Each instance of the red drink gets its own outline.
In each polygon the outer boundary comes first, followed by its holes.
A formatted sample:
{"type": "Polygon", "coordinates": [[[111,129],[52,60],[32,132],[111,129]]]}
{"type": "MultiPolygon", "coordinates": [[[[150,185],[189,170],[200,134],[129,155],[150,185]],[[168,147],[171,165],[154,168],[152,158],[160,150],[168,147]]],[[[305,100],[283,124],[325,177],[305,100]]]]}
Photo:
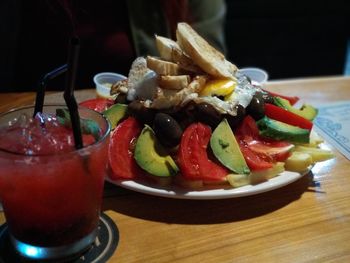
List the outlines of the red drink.
{"type": "MultiPolygon", "coordinates": [[[[75,151],[72,132],[68,128],[57,125],[56,121],[47,122],[43,125],[38,122],[32,123],[24,129],[17,127],[7,128],[6,132],[1,133],[5,128],[0,128],[0,195],[9,229],[15,245],[20,252],[23,246],[52,248],[69,254],[78,252],[89,245],[95,238],[98,223],[101,204],[105,172],[108,158],[109,124],[99,113],[84,109],[79,109],[81,117],[92,119],[98,123],[101,131],[101,137],[96,143],[91,135],[84,136],[84,148],[75,151]],[[19,135],[28,132],[32,133],[21,140],[19,135]],[[80,248],[70,252],[70,248],[78,243],[80,248]]],[[[16,112],[6,117],[6,122],[20,113],[16,112]]],[[[1,126],[5,118],[3,114],[0,118],[1,126]]],[[[32,108],[26,110],[31,113],[32,108]]],[[[45,107],[44,112],[49,111],[45,107]]]]}

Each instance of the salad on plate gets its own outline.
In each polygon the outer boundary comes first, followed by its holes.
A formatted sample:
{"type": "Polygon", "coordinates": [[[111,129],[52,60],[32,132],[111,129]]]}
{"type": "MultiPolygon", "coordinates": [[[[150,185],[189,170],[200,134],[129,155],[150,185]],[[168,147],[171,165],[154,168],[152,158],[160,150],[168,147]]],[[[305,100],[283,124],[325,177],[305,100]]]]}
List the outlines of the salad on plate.
{"type": "Polygon", "coordinates": [[[317,109],[311,105],[305,104],[300,107],[294,105],[300,98],[272,93],[253,83],[218,51],[214,48],[186,23],[178,23],[176,41],[160,36],[154,36],[160,56],[138,57],[133,63],[127,78],[113,84],[110,91],[115,100],[97,99],[82,102],[81,105],[97,109],[102,112],[111,122],[113,129],[109,151],[110,181],[152,182],[164,187],[172,185],[186,189],[199,190],[209,186],[213,188],[236,188],[248,185],[257,185],[277,176],[286,171],[305,173],[314,163],[330,159],[334,157],[331,151],[319,148],[323,140],[313,130],[313,120],[317,114],[317,109]]]}

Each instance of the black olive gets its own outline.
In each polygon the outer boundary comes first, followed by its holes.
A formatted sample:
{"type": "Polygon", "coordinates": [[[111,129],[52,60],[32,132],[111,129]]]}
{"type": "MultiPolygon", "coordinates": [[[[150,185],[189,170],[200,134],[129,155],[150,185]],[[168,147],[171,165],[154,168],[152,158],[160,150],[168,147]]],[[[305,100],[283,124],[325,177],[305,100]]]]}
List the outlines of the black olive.
{"type": "Polygon", "coordinates": [[[222,117],[220,113],[211,105],[207,103],[200,103],[195,106],[194,115],[196,120],[203,123],[207,124],[212,127],[214,128],[215,127],[219,124],[222,119],[222,117]]]}
{"type": "Polygon", "coordinates": [[[274,103],[274,99],[273,96],[271,96],[268,92],[260,91],[262,92],[258,91],[255,95],[259,96],[263,99],[265,103],[269,103],[272,104],[274,103]]]}
{"type": "Polygon", "coordinates": [[[176,112],[177,113],[172,114],[171,113],[172,117],[176,119],[184,131],[191,123],[192,123],[196,121],[194,114],[196,103],[192,101],[191,101],[188,103],[176,112]]]}
{"type": "Polygon", "coordinates": [[[262,94],[255,94],[252,98],[251,102],[250,103],[247,107],[246,110],[247,114],[252,116],[255,120],[258,120],[265,116],[265,103],[261,95],[262,94]]]}
{"type": "Polygon", "coordinates": [[[130,102],[127,100],[127,95],[122,93],[121,93],[119,94],[118,94],[114,101],[114,103],[127,104],[130,102]]]}
{"type": "Polygon", "coordinates": [[[156,112],[156,110],[154,109],[148,108],[143,105],[140,101],[135,100],[135,101],[130,102],[128,105],[128,111],[130,115],[134,117],[142,123],[145,124],[151,125],[153,122],[156,112]]]}
{"type": "Polygon", "coordinates": [[[178,123],[174,118],[167,114],[163,113],[157,113],[155,116],[153,124],[153,128],[157,138],[163,146],[171,148],[177,146],[180,142],[183,131],[178,123]]]}
{"type": "Polygon", "coordinates": [[[241,122],[244,118],[246,114],[246,109],[241,105],[239,104],[236,106],[237,114],[238,115],[234,116],[227,114],[225,117],[227,120],[231,128],[231,129],[235,129],[241,122]]]}

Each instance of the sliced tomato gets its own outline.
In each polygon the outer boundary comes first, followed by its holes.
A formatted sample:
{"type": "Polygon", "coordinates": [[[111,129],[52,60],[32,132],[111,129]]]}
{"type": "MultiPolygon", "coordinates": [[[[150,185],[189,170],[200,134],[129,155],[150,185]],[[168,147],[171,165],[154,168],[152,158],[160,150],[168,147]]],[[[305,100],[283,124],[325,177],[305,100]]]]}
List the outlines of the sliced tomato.
{"type": "Polygon", "coordinates": [[[299,127],[304,129],[311,130],[313,126],[312,122],[294,113],[272,104],[266,103],[265,106],[265,112],[266,116],[272,119],[295,126],[299,127]]]}
{"type": "Polygon", "coordinates": [[[242,135],[251,137],[255,138],[259,137],[259,130],[255,120],[249,115],[247,115],[243,120],[236,130],[235,133],[237,135],[242,135]]]}
{"type": "Polygon", "coordinates": [[[141,132],[142,128],[141,124],[133,117],[129,117],[118,125],[112,133],[109,148],[109,162],[111,169],[113,173],[110,175],[111,179],[131,179],[136,177],[142,174],[142,170],[138,166],[133,156],[133,150],[135,141],[141,132]]]}
{"type": "Polygon", "coordinates": [[[193,123],[186,129],[182,136],[179,149],[178,156],[178,161],[181,171],[182,176],[187,179],[190,180],[218,181],[222,181],[229,172],[226,168],[216,163],[208,158],[207,149],[211,134],[211,130],[210,127],[201,123],[193,123]]]}
{"type": "Polygon", "coordinates": [[[272,162],[266,161],[262,158],[256,153],[250,149],[244,141],[244,140],[239,139],[239,143],[240,149],[246,161],[248,166],[252,171],[270,169],[268,168],[272,168],[273,165],[272,162]]]}
{"type": "Polygon", "coordinates": [[[291,144],[287,142],[272,141],[268,141],[250,140],[251,141],[246,140],[245,143],[246,143],[248,148],[252,151],[258,155],[263,159],[270,162],[285,161],[290,155],[291,148],[295,147],[291,144]]]}
{"type": "Polygon", "coordinates": [[[235,133],[236,138],[239,143],[240,148],[249,168],[253,171],[256,170],[264,170],[272,167],[275,162],[279,161],[283,161],[287,159],[290,155],[290,151],[294,146],[288,142],[280,141],[276,141],[271,139],[261,138],[259,135],[259,131],[255,121],[252,117],[246,116],[245,118],[237,129],[235,133]]]}
{"type": "Polygon", "coordinates": [[[192,145],[194,140],[198,141],[195,137],[196,130],[196,126],[192,123],[185,131],[182,136],[179,148],[178,155],[178,160],[182,175],[183,175],[188,178],[195,178],[197,177],[199,173],[199,169],[195,156],[195,154],[192,154],[193,149],[192,145]]]}
{"type": "Polygon", "coordinates": [[[92,99],[86,100],[80,103],[79,104],[79,105],[96,111],[101,113],[102,112],[114,104],[114,101],[109,99],[99,98],[95,98],[97,99],[92,99]]]}

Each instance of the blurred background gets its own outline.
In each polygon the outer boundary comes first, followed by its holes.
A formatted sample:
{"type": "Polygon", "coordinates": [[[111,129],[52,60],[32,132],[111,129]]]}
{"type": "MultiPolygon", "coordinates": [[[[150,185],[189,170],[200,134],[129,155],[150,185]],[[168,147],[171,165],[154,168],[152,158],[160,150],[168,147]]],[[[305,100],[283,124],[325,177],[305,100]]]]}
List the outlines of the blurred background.
{"type": "Polygon", "coordinates": [[[323,1],[319,0],[266,0],[262,1],[254,0],[227,0],[227,13],[225,25],[226,39],[229,59],[235,62],[239,67],[254,66],[260,67],[268,71],[271,79],[289,78],[326,75],[340,75],[345,73],[348,53],[347,45],[350,34],[350,1],[344,0],[323,1]]]}
{"type": "MultiPolygon", "coordinates": [[[[348,45],[350,36],[350,5],[348,0],[335,0],[331,1],[315,0],[223,0],[221,1],[205,1],[209,5],[219,3],[226,8],[223,23],[225,51],[227,58],[239,67],[259,67],[264,69],[269,73],[270,79],[277,79],[350,74],[350,58],[348,45]]],[[[34,1],[14,0],[1,0],[0,5],[0,31],[1,35],[0,48],[0,91],[17,91],[34,90],[39,79],[43,74],[65,63],[67,55],[67,46],[69,35],[69,9],[73,6],[63,5],[68,1],[60,1],[38,0],[34,1]]],[[[117,60],[96,48],[92,42],[85,41],[87,48],[81,50],[80,68],[81,70],[77,85],[79,89],[93,87],[92,76],[102,71],[112,71],[126,74],[132,60],[125,57],[117,60]]],[[[122,11],[127,8],[125,1],[100,0],[102,1],[73,1],[75,5],[72,10],[79,10],[80,21],[87,25],[79,33],[86,34],[92,33],[94,29],[91,25],[98,18],[103,17],[104,23],[111,25],[125,26],[127,20],[126,13],[122,11]],[[105,4],[104,10],[101,6],[101,2],[105,4]]],[[[51,83],[52,89],[59,89],[64,80],[59,79],[55,83],[51,83]]],[[[146,19],[152,18],[149,13],[145,12],[140,14],[146,19]]],[[[200,6],[203,1],[191,1],[200,6]]],[[[120,38],[109,43],[120,43],[120,38]]],[[[138,1],[147,4],[154,1],[138,1]]],[[[109,46],[101,46],[105,51],[109,46]]],[[[95,37],[95,42],[100,40],[95,37]]],[[[187,1],[178,1],[183,3],[187,1]]]]}

